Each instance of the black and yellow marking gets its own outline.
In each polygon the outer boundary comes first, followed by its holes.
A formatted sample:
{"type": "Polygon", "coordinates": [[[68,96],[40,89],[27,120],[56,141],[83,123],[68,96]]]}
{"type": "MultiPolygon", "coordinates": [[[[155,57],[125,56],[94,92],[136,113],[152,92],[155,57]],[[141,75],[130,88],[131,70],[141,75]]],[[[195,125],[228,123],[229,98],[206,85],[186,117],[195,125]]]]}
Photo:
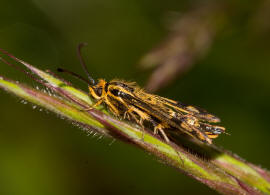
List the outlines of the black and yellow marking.
{"type": "Polygon", "coordinates": [[[100,79],[98,83],[93,86],[89,86],[90,95],[98,101],[104,103],[115,116],[132,121],[144,127],[145,122],[152,124],[154,133],[159,134],[167,141],[170,140],[166,134],[167,129],[183,132],[206,143],[212,143],[212,139],[217,137],[226,130],[224,127],[212,125],[211,123],[215,123],[220,121],[217,117],[211,114],[206,111],[196,107],[188,105],[172,100],[148,93],[141,89],[136,84],[118,80],[114,80],[110,82],[100,79]]]}
{"type": "Polygon", "coordinates": [[[78,51],[80,60],[82,65],[88,76],[89,81],[78,75],[67,70],[59,69],[59,71],[68,73],[88,83],[89,93],[97,101],[94,107],[100,104],[105,104],[112,113],[116,116],[136,123],[144,128],[146,124],[151,124],[154,133],[159,134],[169,143],[169,139],[166,133],[168,130],[178,132],[183,132],[199,140],[210,144],[212,143],[212,139],[218,137],[218,135],[225,132],[225,128],[220,126],[213,125],[212,123],[220,122],[219,118],[198,107],[183,104],[183,103],[156,95],[150,94],[141,89],[136,83],[119,80],[114,80],[107,82],[103,79],[99,79],[97,83],[90,75],[80,54],[81,44],[78,51]]]}

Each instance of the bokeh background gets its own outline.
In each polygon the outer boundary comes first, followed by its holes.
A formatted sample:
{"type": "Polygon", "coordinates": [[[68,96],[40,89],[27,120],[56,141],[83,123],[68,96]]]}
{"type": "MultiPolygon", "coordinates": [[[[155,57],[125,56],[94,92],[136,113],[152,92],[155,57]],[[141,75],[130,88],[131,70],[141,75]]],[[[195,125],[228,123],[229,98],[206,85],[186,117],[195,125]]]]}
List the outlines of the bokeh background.
{"type": "MultiPolygon", "coordinates": [[[[214,194],[217,193],[190,178],[159,162],[151,156],[137,148],[118,141],[112,143],[112,139],[89,135],[53,114],[34,109],[32,105],[24,105],[21,100],[0,90],[0,194],[6,195],[101,194],[214,194]]],[[[64,67],[80,74],[84,74],[78,62],[75,51],[78,42],[88,42],[88,46],[84,49],[84,55],[93,77],[106,79],[119,78],[136,81],[143,87],[151,74],[151,70],[144,71],[139,69],[138,65],[142,57],[166,38],[170,34],[168,28],[169,23],[202,3],[218,3],[223,1],[213,1],[185,0],[181,1],[143,0],[75,0],[1,0],[0,23],[0,46],[20,58],[42,69],[56,70],[57,67],[64,67]]],[[[202,58],[194,61],[189,71],[181,75],[171,84],[158,91],[159,95],[200,106],[218,115],[230,135],[221,135],[214,143],[229,150],[254,163],[270,169],[269,147],[270,129],[269,121],[270,99],[270,4],[268,0],[249,1],[243,0],[225,1],[229,11],[225,22],[202,58]]],[[[30,85],[35,86],[35,82],[0,62],[0,74],[30,85]]],[[[87,86],[65,75],[65,77],[77,86],[87,91],[87,86]]]]}

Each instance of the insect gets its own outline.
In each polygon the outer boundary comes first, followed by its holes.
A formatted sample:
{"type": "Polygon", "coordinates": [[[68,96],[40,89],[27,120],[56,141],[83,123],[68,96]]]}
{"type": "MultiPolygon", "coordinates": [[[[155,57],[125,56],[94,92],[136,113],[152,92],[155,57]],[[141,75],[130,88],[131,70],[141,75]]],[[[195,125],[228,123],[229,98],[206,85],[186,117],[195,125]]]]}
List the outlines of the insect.
{"type": "Polygon", "coordinates": [[[212,143],[212,139],[218,137],[218,135],[225,132],[225,128],[220,126],[213,125],[212,123],[220,122],[219,118],[198,107],[183,104],[183,103],[152,94],[148,93],[134,82],[128,82],[121,80],[114,80],[107,82],[103,79],[99,79],[97,82],[91,77],[87,68],[81,55],[81,47],[85,44],[80,44],[78,47],[78,55],[81,63],[88,77],[88,80],[75,73],[61,68],[58,69],[59,72],[66,72],[88,83],[89,93],[96,101],[93,107],[104,103],[107,107],[115,116],[132,121],[144,128],[146,125],[151,126],[155,134],[160,134],[167,142],[171,142],[166,133],[168,130],[181,133],[185,133],[203,142],[211,144],[212,143]]]}

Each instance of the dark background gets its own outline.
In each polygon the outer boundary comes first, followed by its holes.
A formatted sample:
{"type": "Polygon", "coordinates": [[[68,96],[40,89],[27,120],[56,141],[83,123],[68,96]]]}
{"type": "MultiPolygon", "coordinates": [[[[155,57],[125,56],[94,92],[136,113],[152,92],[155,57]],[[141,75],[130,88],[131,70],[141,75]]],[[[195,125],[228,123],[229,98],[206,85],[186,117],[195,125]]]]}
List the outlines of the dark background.
{"type": "MultiPolygon", "coordinates": [[[[33,110],[32,106],[22,104],[20,100],[0,90],[0,194],[4,195],[91,194],[199,194],[216,194],[216,192],[169,167],[157,161],[153,157],[134,147],[117,141],[111,144],[112,139],[95,137],[88,135],[55,115],[38,109],[33,110]]],[[[55,70],[59,65],[84,75],[74,51],[78,42],[89,42],[88,47],[84,49],[84,55],[93,77],[106,79],[119,78],[136,81],[143,87],[150,73],[139,71],[136,66],[143,55],[160,42],[168,33],[165,22],[170,12],[184,12],[201,1],[195,0],[176,1],[146,0],[58,0],[54,1],[42,0],[32,0],[14,1],[1,0],[0,25],[0,47],[39,68],[55,70]]],[[[234,15],[229,24],[220,34],[205,57],[194,65],[193,69],[157,94],[163,96],[200,106],[218,115],[230,135],[222,135],[214,142],[246,159],[265,168],[270,168],[269,147],[270,74],[270,45],[268,8],[264,6],[265,1],[238,1],[229,1],[234,11],[234,15]]],[[[24,82],[26,77],[0,62],[0,74],[24,82]]],[[[79,87],[88,90],[84,84],[67,77],[79,87]]],[[[34,81],[27,81],[30,85],[35,86],[34,81]]]]}

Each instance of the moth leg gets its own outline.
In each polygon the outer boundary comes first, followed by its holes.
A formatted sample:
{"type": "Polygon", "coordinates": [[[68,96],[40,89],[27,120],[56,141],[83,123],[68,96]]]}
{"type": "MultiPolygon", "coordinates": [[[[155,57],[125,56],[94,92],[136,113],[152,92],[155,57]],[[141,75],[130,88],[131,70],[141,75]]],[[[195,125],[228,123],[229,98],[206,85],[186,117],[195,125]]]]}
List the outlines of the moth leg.
{"type": "MultiPolygon", "coordinates": [[[[136,117],[132,112],[133,112],[133,107],[131,107],[122,100],[122,98],[115,96],[111,94],[110,95],[109,97],[113,98],[120,102],[120,103],[128,110],[124,112],[123,118],[126,119],[131,120],[130,115],[139,125],[139,121],[136,117]]],[[[114,113],[118,116],[120,116],[120,114],[118,110],[115,106],[112,105],[111,101],[106,98],[106,104],[111,107],[113,113],[114,113]]]]}
{"type": "Polygon", "coordinates": [[[101,104],[101,103],[105,100],[101,99],[97,101],[94,105],[90,106],[87,108],[80,110],[83,111],[89,111],[101,104]]]}
{"type": "Polygon", "coordinates": [[[113,103],[106,98],[105,100],[105,104],[109,107],[110,110],[114,115],[119,116],[120,115],[119,111],[113,104],[113,103]]]}
{"type": "Polygon", "coordinates": [[[142,129],[142,139],[144,140],[145,133],[145,129],[143,123],[143,118],[141,116],[139,124],[141,125],[142,129]]]}
{"type": "Polygon", "coordinates": [[[143,131],[143,138],[144,136],[144,128],[143,121],[149,118],[149,115],[146,113],[140,110],[140,109],[133,106],[129,105],[120,97],[116,96],[112,94],[109,95],[123,104],[122,105],[126,107],[127,110],[124,113],[123,117],[124,119],[127,118],[129,120],[131,120],[130,116],[131,117],[132,117],[137,124],[140,125],[143,131]],[[136,113],[138,115],[139,119],[136,117],[134,113],[136,113]]]}
{"type": "MultiPolygon", "coordinates": [[[[164,131],[164,128],[168,128],[168,125],[167,125],[163,123],[161,123],[157,124],[154,120],[150,120],[150,121],[154,126],[154,134],[158,134],[159,131],[167,143],[171,143],[171,142],[164,131]]],[[[175,151],[178,155],[180,160],[181,160],[183,164],[184,166],[184,162],[183,157],[182,159],[180,152],[175,149],[174,149],[175,151]]]]}
{"type": "Polygon", "coordinates": [[[98,100],[92,107],[96,107],[100,105],[104,100],[102,99],[98,100]]]}
{"type": "Polygon", "coordinates": [[[143,121],[146,121],[150,119],[150,116],[146,113],[141,110],[140,109],[133,106],[132,106],[125,112],[132,115],[130,116],[134,116],[136,119],[136,123],[141,126],[142,130],[142,137],[144,140],[145,132],[145,127],[143,123],[145,122],[143,121]],[[138,121],[137,117],[132,113],[136,113],[137,116],[138,114],[139,119],[138,121]]]}
{"type": "Polygon", "coordinates": [[[132,107],[128,108],[128,109],[124,114],[124,118],[129,118],[127,119],[131,120],[130,117],[130,116],[135,120],[137,124],[140,124],[140,122],[137,118],[133,113],[135,109],[134,107],[132,107]]]}
{"type": "Polygon", "coordinates": [[[168,144],[170,141],[163,129],[164,127],[165,126],[161,123],[157,125],[154,127],[154,134],[158,134],[158,132],[160,132],[162,136],[168,144]]]}

